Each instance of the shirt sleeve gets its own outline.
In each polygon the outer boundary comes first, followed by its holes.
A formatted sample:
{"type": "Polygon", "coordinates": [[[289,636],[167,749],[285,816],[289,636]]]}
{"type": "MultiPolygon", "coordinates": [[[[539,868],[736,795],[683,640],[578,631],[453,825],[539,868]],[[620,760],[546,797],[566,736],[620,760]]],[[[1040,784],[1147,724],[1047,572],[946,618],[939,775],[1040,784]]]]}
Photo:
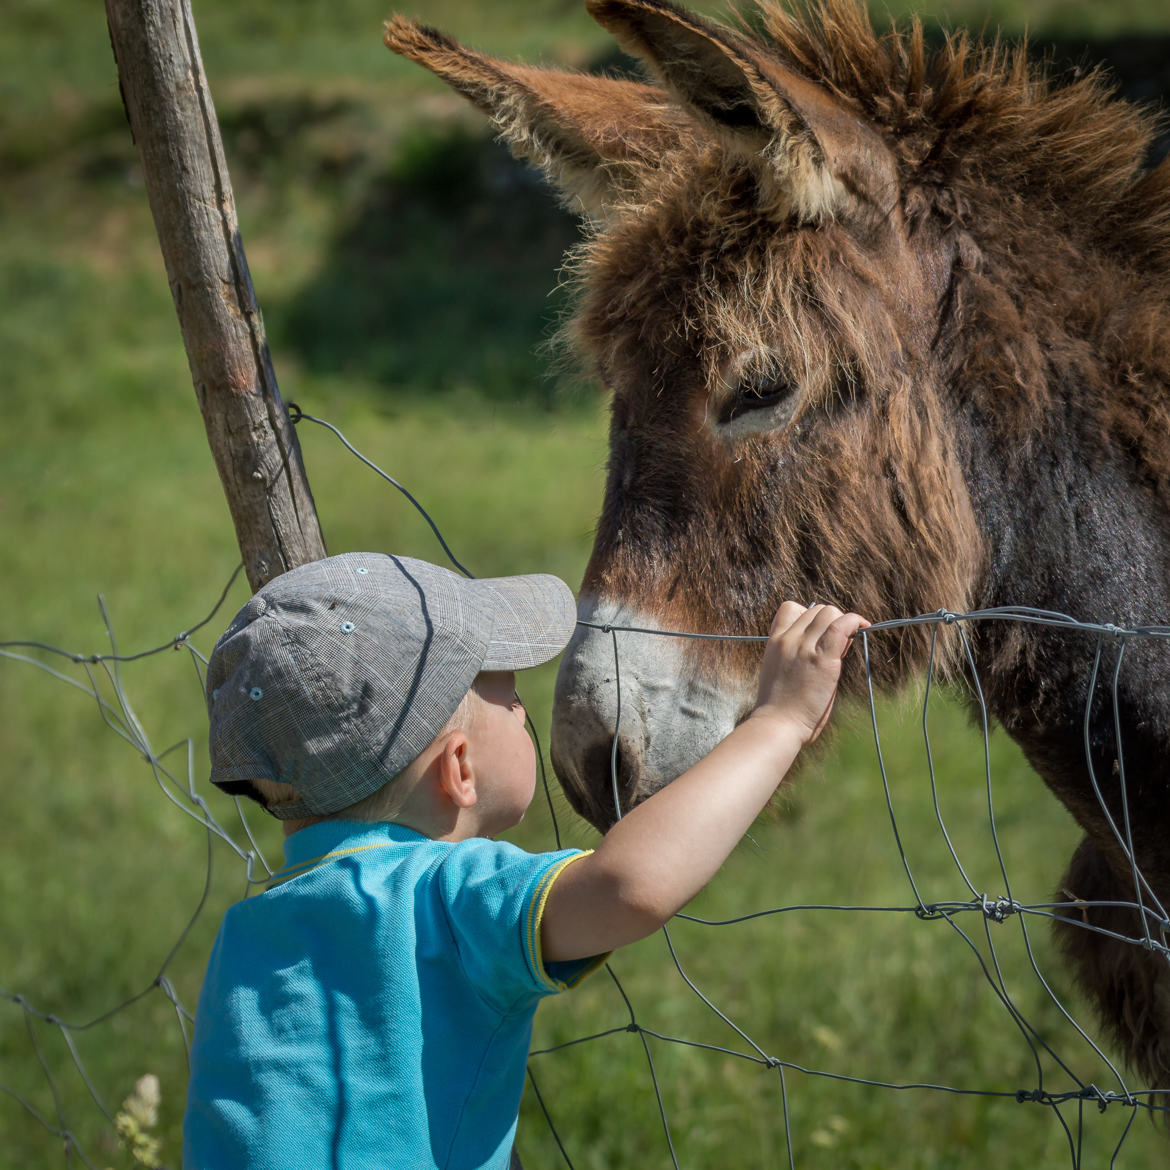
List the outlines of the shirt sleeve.
{"type": "Polygon", "coordinates": [[[541,954],[540,923],[547,897],[556,879],[565,868],[588,854],[575,849],[533,855],[504,842],[477,839],[456,844],[439,868],[439,883],[448,921],[461,960],[469,978],[485,1000],[504,1014],[531,1005],[534,1000],[573,987],[604,962],[606,955],[568,962],[545,963],[541,954]]]}

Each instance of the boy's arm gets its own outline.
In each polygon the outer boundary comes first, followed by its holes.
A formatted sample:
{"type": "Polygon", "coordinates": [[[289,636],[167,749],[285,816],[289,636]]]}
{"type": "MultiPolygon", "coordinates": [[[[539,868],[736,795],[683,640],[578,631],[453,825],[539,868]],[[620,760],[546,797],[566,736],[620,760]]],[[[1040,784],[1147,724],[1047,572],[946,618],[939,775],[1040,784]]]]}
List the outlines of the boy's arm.
{"type": "Polygon", "coordinates": [[[829,718],[841,665],[852,634],[868,624],[862,617],[825,606],[806,608],[787,601],[776,614],[761,669],[758,704],[750,717],[688,771],[629,812],[604,837],[594,853],[567,867],[552,885],[542,918],[541,941],[545,961],[565,961],[603,953],[643,938],[660,928],[708,883],[768,801],[804,745],[815,739],[829,718]]]}

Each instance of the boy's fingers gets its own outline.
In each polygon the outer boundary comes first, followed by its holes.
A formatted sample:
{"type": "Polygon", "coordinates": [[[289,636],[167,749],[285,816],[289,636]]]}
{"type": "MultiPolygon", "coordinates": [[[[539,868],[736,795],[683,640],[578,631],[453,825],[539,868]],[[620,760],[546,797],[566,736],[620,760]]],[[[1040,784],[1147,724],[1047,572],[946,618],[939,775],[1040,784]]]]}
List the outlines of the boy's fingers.
{"type": "Polygon", "coordinates": [[[841,616],[841,611],[833,605],[818,604],[811,607],[806,612],[806,620],[803,626],[803,631],[813,646],[817,646],[824,634],[836,619],[841,616]]]}
{"type": "Polygon", "coordinates": [[[781,605],[774,616],[770,629],[770,637],[787,632],[793,624],[797,620],[806,612],[805,607],[794,601],[786,600],[781,605]]]}
{"type": "Polygon", "coordinates": [[[818,603],[807,607],[790,600],[782,603],[775,615],[770,630],[770,636],[809,636],[818,651],[843,656],[848,648],[850,639],[859,629],[870,626],[868,620],[855,613],[843,613],[838,607],[818,603]]]}
{"type": "MultiPolygon", "coordinates": [[[[832,607],[816,603],[806,608],[802,607],[802,611],[790,625],[786,633],[794,637],[804,638],[809,636],[811,631],[818,630],[820,624],[826,624],[832,618],[826,618],[826,612],[840,613],[832,607]]],[[[819,631],[815,636],[819,638],[819,631]]]]}
{"type": "Polygon", "coordinates": [[[826,624],[817,645],[823,652],[842,657],[847,653],[853,636],[857,631],[870,625],[870,621],[855,613],[842,614],[836,610],[836,616],[826,624]]]}

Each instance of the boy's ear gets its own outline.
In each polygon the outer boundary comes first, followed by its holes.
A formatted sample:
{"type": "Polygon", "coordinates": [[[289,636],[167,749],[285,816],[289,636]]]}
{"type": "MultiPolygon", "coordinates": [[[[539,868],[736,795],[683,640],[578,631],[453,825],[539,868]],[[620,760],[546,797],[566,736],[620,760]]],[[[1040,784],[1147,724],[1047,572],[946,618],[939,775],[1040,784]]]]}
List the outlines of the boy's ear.
{"type": "Polygon", "coordinates": [[[436,760],[438,782],[442,793],[458,808],[469,808],[477,804],[477,796],[474,773],[470,766],[468,751],[469,743],[467,736],[462,731],[455,731],[448,734],[443,742],[440,753],[436,760]]]}

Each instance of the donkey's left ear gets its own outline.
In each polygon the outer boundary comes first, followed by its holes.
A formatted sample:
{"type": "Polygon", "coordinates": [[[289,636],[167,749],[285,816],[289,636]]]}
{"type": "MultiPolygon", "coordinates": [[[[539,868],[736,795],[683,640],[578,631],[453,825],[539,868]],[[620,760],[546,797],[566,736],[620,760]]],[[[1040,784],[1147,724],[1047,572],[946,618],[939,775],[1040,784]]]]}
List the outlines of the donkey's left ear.
{"type": "Polygon", "coordinates": [[[831,215],[846,218],[886,212],[896,196],[896,165],[892,154],[876,132],[828,91],[783,64],[763,46],[673,6],[666,0],[585,0],[590,14],[613,34],[623,48],[647,61],[680,100],[716,127],[729,147],[765,159],[774,184],[773,198],[780,207],[811,223],[831,215]]]}
{"type": "Polygon", "coordinates": [[[518,65],[473,51],[432,28],[396,16],[387,22],[384,40],[388,48],[428,68],[492,118],[514,154],[536,164],[577,209],[596,219],[603,219],[610,206],[636,193],[644,174],[656,168],[662,156],[678,149],[682,142],[708,133],[659,87],[628,81],[518,65]]]}

